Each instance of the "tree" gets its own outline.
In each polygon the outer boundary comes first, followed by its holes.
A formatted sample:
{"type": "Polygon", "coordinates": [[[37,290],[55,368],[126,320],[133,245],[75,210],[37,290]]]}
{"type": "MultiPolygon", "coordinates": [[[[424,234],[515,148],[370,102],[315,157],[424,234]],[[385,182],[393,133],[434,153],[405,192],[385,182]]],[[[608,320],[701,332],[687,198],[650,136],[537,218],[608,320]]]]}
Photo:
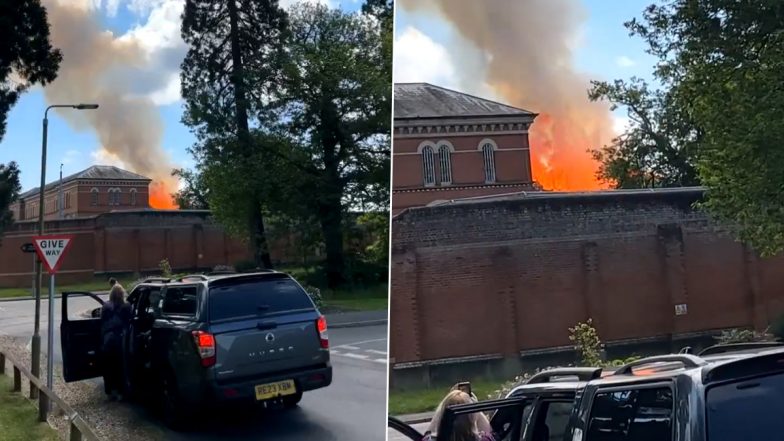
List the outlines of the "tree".
{"type": "MultiPolygon", "coordinates": [[[[264,125],[266,98],[274,88],[279,70],[277,62],[282,53],[286,24],[285,13],[274,0],[187,0],[183,14],[182,37],[190,47],[182,65],[182,92],[186,102],[186,110],[183,122],[196,130],[198,141],[191,151],[204,165],[219,162],[235,164],[233,182],[238,185],[264,171],[264,161],[251,133],[251,125],[264,125]],[[261,161],[261,166],[256,168],[248,167],[261,161]]],[[[268,268],[272,266],[265,230],[263,210],[264,196],[257,186],[229,185],[220,187],[209,187],[215,198],[225,200],[224,192],[234,195],[239,188],[249,190],[231,204],[213,207],[217,211],[230,206],[233,212],[219,213],[219,218],[235,220],[242,216],[244,225],[240,230],[249,239],[256,263],[268,268]]]]}
{"type": "Polygon", "coordinates": [[[23,93],[34,84],[46,85],[56,78],[62,56],[60,51],[52,47],[49,38],[49,25],[46,11],[39,0],[2,0],[0,4],[0,62],[0,141],[4,137],[7,121],[7,115],[23,93]]]}
{"type": "MultiPolygon", "coordinates": [[[[349,14],[320,5],[303,3],[290,10],[290,25],[289,56],[282,87],[284,93],[278,96],[282,120],[288,122],[289,130],[310,159],[305,173],[313,183],[308,202],[318,215],[325,243],[327,279],[331,288],[344,282],[344,214],[350,208],[347,190],[360,188],[369,189],[377,188],[372,181],[379,179],[379,173],[389,161],[391,75],[382,67],[386,61],[383,49],[383,33],[378,21],[359,14],[349,14]]],[[[388,166],[381,186],[388,187],[388,166]]]]}
{"type": "Polygon", "coordinates": [[[610,183],[616,188],[671,187],[699,185],[696,168],[697,153],[701,135],[684,115],[671,102],[672,98],[665,90],[651,90],[643,80],[633,78],[627,82],[620,80],[609,82],[594,81],[588,97],[593,101],[604,100],[611,102],[611,111],[621,107],[626,109],[631,125],[625,132],[613,140],[611,144],[592,151],[593,156],[600,165],[597,175],[599,179],[610,183]]]}
{"type": "Polygon", "coordinates": [[[175,202],[180,209],[192,209],[209,210],[209,190],[202,179],[202,175],[196,171],[184,169],[177,169],[172,172],[172,175],[178,177],[185,186],[173,195],[175,202]]]}
{"type": "Polygon", "coordinates": [[[13,214],[8,207],[17,200],[21,187],[19,177],[19,170],[16,162],[12,162],[8,165],[0,164],[0,236],[7,227],[13,223],[13,214]]]}
{"type": "Polygon", "coordinates": [[[701,182],[707,187],[707,199],[704,205],[715,217],[735,229],[740,238],[751,245],[764,255],[776,254],[784,249],[784,163],[784,151],[781,147],[784,134],[784,91],[784,3],[770,0],[671,0],[663,5],[651,5],[645,11],[641,21],[633,20],[628,25],[632,32],[645,40],[651,54],[659,58],[655,74],[669,90],[673,107],[685,113],[701,131],[700,154],[697,166],[701,182]]]}

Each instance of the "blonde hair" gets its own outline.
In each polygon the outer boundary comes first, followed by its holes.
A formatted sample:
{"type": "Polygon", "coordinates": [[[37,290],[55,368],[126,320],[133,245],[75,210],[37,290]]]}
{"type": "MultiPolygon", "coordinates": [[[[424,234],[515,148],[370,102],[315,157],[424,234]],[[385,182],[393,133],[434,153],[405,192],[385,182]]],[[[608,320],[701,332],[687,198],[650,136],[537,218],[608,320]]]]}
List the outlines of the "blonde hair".
{"type": "Polygon", "coordinates": [[[109,301],[115,305],[119,306],[125,302],[125,297],[126,293],[123,287],[118,283],[112,286],[109,296],[109,301]]]}
{"type": "MultiPolygon", "coordinates": [[[[479,438],[480,426],[483,422],[479,419],[484,417],[478,412],[475,413],[460,415],[455,418],[453,426],[452,437],[450,440],[438,440],[441,441],[475,441],[479,438]]],[[[436,436],[445,411],[449,407],[457,405],[473,403],[474,401],[470,395],[460,390],[451,390],[441,402],[436,410],[427,431],[436,436]]]]}

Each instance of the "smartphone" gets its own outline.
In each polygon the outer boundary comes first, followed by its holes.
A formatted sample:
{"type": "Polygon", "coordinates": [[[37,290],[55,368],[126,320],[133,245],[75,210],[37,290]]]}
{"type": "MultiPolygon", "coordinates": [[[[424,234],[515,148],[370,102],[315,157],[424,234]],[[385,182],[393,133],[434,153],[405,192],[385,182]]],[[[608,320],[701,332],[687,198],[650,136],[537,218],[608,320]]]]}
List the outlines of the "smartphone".
{"type": "Polygon", "coordinates": [[[469,395],[472,395],[471,383],[469,382],[459,382],[457,386],[458,390],[459,390],[469,395]]]}

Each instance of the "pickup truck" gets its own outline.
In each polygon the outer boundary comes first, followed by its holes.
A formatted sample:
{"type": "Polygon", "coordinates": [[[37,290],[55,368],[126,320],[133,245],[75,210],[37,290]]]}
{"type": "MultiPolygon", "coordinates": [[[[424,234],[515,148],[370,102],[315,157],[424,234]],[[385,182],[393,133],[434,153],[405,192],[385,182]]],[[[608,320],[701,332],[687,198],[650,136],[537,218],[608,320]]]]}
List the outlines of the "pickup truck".
{"type": "MultiPolygon", "coordinates": [[[[723,441],[784,439],[781,411],[784,406],[784,347],[779,343],[748,343],[710,347],[696,355],[685,353],[649,357],[623,366],[612,372],[591,368],[580,371],[573,368],[544,372],[527,383],[514,389],[506,398],[447,408],[438,430],[437,439],[451,439],[453,424],[461,415],[481,411],[489,414],[496,440],[544,441],[723,441]],[[557,381],[556,377],[570,376],[578,378],[557,381]]],[[[389,426],[415,441],[421,440],[421,434],[390,416],[389,426]]]]}
{"type": "MultiPolygon", "coordinates": [[[[128,394],[157,405],[166,423],[175,428],[183,428],[192,416],[208,408],[221,405],[295,407],[305,392],[329,386],[332,380],[327,323],[304,289],[288,274],[272,271],[248,274],[195,275],[173,280],[149,280],[134,287],[128,297],[132,310],[132,319],[124,339],[125,381],[128,394]]],[[[65,292],[62,297],[61,339],[65,382],[71,382],[102,376],[100,318],[94,316],[69,319],[67,302],[75,296],[88,296],[102,306],[101,298],[88,292],[65,292]]]]}

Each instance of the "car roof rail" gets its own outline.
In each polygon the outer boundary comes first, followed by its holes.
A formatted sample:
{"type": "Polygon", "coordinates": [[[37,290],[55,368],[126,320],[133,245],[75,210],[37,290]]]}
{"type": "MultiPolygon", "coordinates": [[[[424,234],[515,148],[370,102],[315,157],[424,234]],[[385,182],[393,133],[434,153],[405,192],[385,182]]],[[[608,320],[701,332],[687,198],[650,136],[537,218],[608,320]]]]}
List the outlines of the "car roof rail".
{"type": "Polygon", "coordinates": [[[602,368],[586,367],[568,367],[564,368],[557,368],[545,370],[534,375],[524,383],[527,384],[533,384],[548,383],[559,377],[577,377],[577,381],[590,381],[601,377],[603,370],[602,368]]]}
{"type": "Polygon", "coordinates": [[[711,346],[701,351],[697,356],[703,356],[721,354],[729,353],[739,351],[744,351],[758,349],[779,348],[784,347],[784,343],[780,342],[747,342],[743,343],[720,344],[711,346]]]}
{"type": "Polygon", "coordinates": [[[697,356],[689,354],[670,354],[666,355],[663,355],[647,357],[627,364],[619,368],[615,371],[614,375],[633,375],[633,369],[642,366],[658,363],[680,363],[686,368],[695,368],[707,365],[707,362],[701,358],[697,356]]]}
{"type": "Polygon", "coordinates": [[[170,278],[160,277],[149,277],[144,279],[141,283],[157,283],[155,282],[162,283],[167,283],[171,281],[171,279],[170,278]]]}
{"type": "Polygon", "coordinates": [[[679,354],[692,354],[693,352],[693,350],[691,346],[684,346],[679,352],[679,354]]]}
{"type": "Polygon", "coordinates": [[[209,277],[203,274],[193,274],[189,275],[186,275],[181,277],[176,280],[178,282],[183,282],[187,280],[188,279],[195,279],[203,281],[208,280],[209,280],[209,277]]]}

